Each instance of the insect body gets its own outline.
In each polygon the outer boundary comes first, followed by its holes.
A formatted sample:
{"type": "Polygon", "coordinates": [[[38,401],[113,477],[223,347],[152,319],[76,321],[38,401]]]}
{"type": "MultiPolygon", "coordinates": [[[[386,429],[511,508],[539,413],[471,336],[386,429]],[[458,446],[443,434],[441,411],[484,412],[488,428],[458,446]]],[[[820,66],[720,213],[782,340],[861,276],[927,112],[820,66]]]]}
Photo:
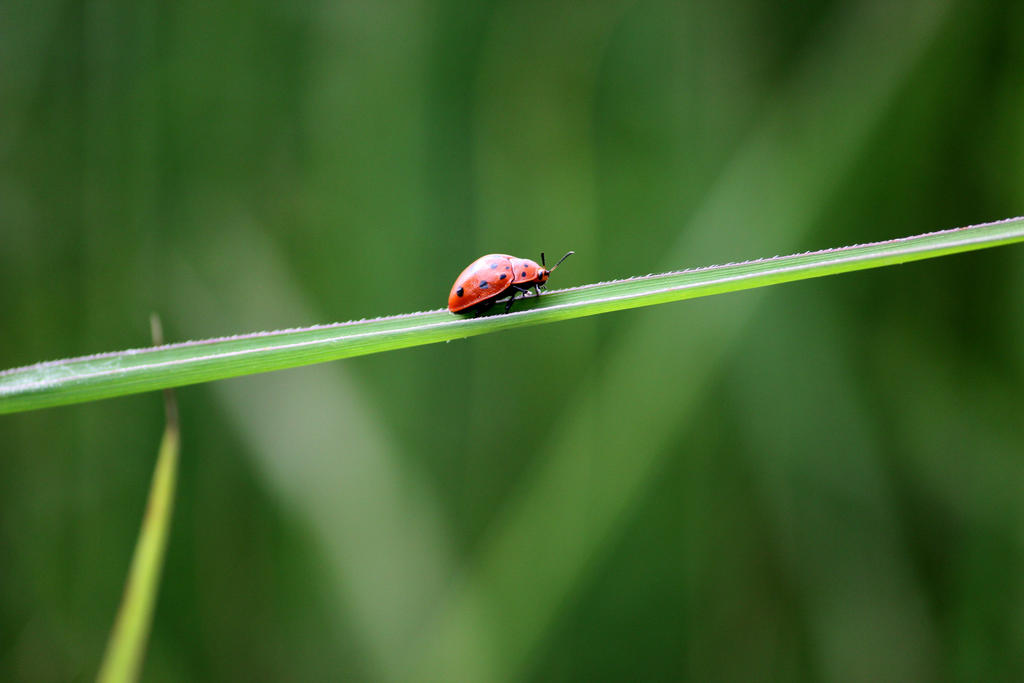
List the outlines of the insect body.
{"type": "Polygon", "coordinates": [[[505,312],[509,311],[518,294],[526,295],[532,286],[537,296],[550,275],[566,258],[575,252],[570,251],[548,271],[542,252],[541,263],[504,254],[491,254],[480,257],[466,268],[455,280],[448,299],[448,309],[454,313],[465,313],[488,310],[497,300],[506,298],[505,312]]]}

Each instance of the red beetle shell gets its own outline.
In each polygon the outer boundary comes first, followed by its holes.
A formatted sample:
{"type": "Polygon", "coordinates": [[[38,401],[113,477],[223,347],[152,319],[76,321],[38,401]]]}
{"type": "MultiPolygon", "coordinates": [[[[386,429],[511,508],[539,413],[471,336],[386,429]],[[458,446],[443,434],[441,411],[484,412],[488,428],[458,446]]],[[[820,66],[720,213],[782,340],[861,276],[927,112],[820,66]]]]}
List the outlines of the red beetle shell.
{"type": "Polygon", "coordinates": [[[549,272],[534,261],[503,254],[489,254],[479,258],[468,266],[456,279],[449,295],[448,308],[452,313],[463,311],[491,299],[496,299],[510,288],[514,283],[524,287],[545,282],[549,272]]]}

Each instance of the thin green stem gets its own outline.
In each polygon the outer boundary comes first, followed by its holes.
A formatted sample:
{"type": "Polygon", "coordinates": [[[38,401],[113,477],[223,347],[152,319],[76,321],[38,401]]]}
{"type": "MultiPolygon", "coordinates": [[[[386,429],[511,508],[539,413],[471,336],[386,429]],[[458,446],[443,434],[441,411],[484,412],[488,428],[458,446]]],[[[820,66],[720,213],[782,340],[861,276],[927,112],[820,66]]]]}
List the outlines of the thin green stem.
{"type": "Polygon", "coordinates": [[[1024,241],[1024,217],[869,244],[607,282],[552,292],[536,299],[523,299],[512,313],[470,318],[439,310],[360,321],[175,344],[42,363],[0,372],[0,413],[10,413],[198,383],[444,341],[449,341],[503,330],[670,302],[891,265],[1024,241]]]}
{"type": "MultiPolygon", "coordinates": [[[[120,683],[138,680],[148,641],[172,516],[180,448],[180,432],[176,400],[172,390],[164,390],[166,423],[151,484],[148,501],[121,602],[97,679],[101,683],[120,683]]],[[[153,316],[154,340],[160,341],[159,320],[153,316]]]]}

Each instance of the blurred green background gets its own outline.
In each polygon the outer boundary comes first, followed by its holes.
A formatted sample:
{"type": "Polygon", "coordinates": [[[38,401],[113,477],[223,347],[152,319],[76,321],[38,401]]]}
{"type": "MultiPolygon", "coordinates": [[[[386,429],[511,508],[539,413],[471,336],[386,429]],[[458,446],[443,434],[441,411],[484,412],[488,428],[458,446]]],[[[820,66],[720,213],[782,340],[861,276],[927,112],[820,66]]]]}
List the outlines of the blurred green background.
{"type": "MultiPolygon", "coordinates": [[[[148,680],[598,680],[1022,680],[1024,666],[1024,252],[1020,246],[551,325],[179,390],[184,443],[176,512],[144,677],[148,680]]],[[[44,1],[0,4],[0,367],[149,344],[148,314],[159,311],[170,341],[441,308],[455,274],[483,252],[577,254],[556,274],[552,287],[907,235],[1024,214],[1024,5],[1011,0],[801,1],[390,2],[44,1]]],[[[90,680],[95,674],[123,587],[164,420],[157,394],[0,417],[0,680],[90,680]]]]}

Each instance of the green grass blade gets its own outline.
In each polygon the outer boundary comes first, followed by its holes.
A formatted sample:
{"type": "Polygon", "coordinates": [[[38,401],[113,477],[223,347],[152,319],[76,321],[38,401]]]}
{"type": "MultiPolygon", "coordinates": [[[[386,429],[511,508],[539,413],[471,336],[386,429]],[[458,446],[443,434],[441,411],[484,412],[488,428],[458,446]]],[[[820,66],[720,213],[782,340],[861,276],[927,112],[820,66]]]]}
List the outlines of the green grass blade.
{"type": "Polygon", "coordinates": [[[376,319],[191,342],[48,362],[0,372],[0,414],[22,411],[179,386],[468,337],[503,330],[645,306],[914,261],[1024,241],[1024,217],[875,243],[733,264],[645,276],[551,292],[536,300],[523,300],[511,314],[469,318],[439,310],[376,319]]]}
{"type": "MultiPolygon", "coordinates": [[[[160,580],[173,508],[180,448],[180,433],[176,400],[172,391],[168,390],[165,395],[166,426],[159,450],[143,520],[121,602],[97,679],[101,683],[118,683],[138,680],[145,654],[160,580]]],[[[154,330],[159,329],[159,323],[154,321],[154,330]]]]}
{"type": "Polygon", "coordinates": [[[169,524],[172,513],[180,439],[177,426],[168,424],[161,442],[146,511],[122,600],[97,680],[104,683],[137,680],[146,649],[163,561],[169,524]]]}

